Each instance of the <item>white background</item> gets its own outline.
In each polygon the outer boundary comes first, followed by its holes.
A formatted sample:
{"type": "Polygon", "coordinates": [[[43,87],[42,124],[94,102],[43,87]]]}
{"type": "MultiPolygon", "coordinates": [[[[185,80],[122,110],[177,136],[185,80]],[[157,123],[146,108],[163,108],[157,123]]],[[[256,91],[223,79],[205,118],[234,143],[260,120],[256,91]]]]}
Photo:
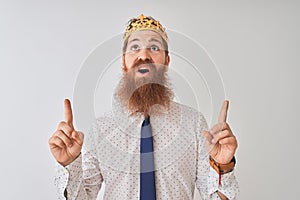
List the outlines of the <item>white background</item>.
{"type": "Polygon", "coordinates": [[[32,1],[2,1],[0,3],[0,86],[1,96],[0,110],[1,130],[0,147],[1,153],[0,176],[0,198],[5,200],[16,199],[37,199],[52,200],[56,198],[53,180],[55,163],[48,148],[47,140],[55,130],[59,121],[63,119],[63,99],[67,97],[72,99],[74,85],[82,63],[92,50],[100,43],[114,35],[123,32],[126,21],[143,13],[153,16],[158,19],[168,28],[184,33],[203,45],[218,67],[223,78],[227,97],[230,101],[229,122],[239,141],[236,172],[241,188],[240,199],[297,199],[300,194],[298,187],[300,178],[299,171],[299,157],[297,145],[299,141],[299,114],[300,110],[299,77],[300,23],[300,4],[296,1],[197,1],[179,1],[140,1],[136,0],[104,1],[32,1]]]}

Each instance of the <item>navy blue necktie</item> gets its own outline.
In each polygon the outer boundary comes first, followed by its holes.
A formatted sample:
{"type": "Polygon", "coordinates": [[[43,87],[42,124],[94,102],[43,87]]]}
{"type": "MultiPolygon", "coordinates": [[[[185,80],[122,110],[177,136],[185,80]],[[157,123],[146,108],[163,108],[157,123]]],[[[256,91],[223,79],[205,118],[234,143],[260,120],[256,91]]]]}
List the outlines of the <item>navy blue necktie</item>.
{"type": "Polygon", "coordinates": [[[150,123],[150,116],[143,121],[143,123],[141,129],[141,134],[140,155],[140,200],[155,200],[156,198],[155,180],[154,171],[154,163],[153,146],[152,131],[150,123]]]}

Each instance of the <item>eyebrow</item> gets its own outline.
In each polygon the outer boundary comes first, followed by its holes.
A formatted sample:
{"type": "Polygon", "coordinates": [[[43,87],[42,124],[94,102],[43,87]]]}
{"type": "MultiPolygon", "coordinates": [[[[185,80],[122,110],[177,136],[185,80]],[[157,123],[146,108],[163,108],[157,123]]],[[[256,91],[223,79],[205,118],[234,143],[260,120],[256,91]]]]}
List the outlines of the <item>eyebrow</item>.
{"type": "Polygon", "coordinates": [[[152,38],[148,41],[151,42],[157,42],[162,45],[162,42],[160,40],[153,38],[152,38]]]}
{"type": "MultiPolygon", "coordinates": [[[[157,42],[162,45],[162,42],[159,40],[155,38],[151,38],[148,42],[157,42]]],[[[129,44],[135,41],[140,41],[140,39],[136,38],[134,39],[133,39],[129,41],[128,40],[128,44],[129,44]]]]}
{"type": "Polygon", "coordinates": [[[140,40],[136,38],[134,39],[133,39],[129,41],[128,40],[128,44],[135,41],[140,41],[140,40]]]}

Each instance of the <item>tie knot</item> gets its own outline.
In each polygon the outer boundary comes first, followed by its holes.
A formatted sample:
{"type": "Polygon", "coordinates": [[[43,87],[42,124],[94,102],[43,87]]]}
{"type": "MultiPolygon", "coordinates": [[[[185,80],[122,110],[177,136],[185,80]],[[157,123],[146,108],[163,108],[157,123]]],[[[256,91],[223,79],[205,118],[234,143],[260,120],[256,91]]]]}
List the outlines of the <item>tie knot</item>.
{"type": "Polygon", "coordinates": [[[146,126],[150,124],[150,116],[147,116],[144,120],[142,126],[146,126]]]}

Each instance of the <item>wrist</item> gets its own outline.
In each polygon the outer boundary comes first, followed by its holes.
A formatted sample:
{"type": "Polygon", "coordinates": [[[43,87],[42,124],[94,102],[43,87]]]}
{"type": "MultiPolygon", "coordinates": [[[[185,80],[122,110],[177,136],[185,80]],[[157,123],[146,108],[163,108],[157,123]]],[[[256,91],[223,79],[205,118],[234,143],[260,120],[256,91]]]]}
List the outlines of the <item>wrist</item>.
{"type": "Polygon", "coordinates": [[[210,155],[209,158],[209,162],[211,166],[218,174],[222,175],[230,172],[233,171],[234,167],[235,167],[236,161],[235,157],[233,157],[231,161],[227,164],[223,164],[216,162],[210,155]]]}
{"type": "Polygon", "coordinates": [[[209,157],[209,162],[212,168],[218,173],[219,177],[218,182],[220,187],[221,185],[222,187],[221,180],[221,175],[228,173],[232,171],[233,171],[234,168],[236,163],[235,157],[233,157],[231,161],[229,162],[231,163],[225,164],[221,164],[217,162],[210,156],[209,157]]]}
{"type": "Polygon", "coordinates": [[[64,162],[59,162],[58,160],[58,163],[64,167],[68,166],[69,165],[75,161],[81,154],[81,152],[78,152],[80,153],[76,156],[72,158],[71,158],[68,160],[64,162]]]}

